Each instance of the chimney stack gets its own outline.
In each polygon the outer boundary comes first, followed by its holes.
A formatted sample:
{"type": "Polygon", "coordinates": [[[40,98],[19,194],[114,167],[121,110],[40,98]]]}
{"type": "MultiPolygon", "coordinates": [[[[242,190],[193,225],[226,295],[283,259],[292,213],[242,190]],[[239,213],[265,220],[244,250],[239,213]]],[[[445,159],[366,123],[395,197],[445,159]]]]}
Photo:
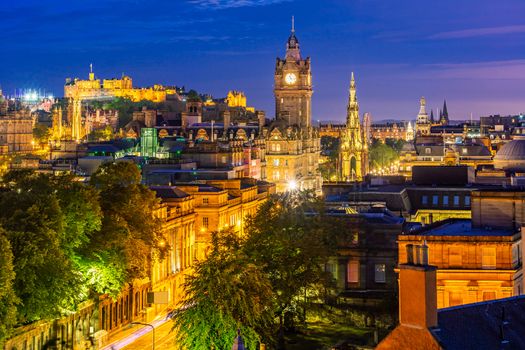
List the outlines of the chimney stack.
{"type": "Polygon", "coordinates": [[[437,302],[436,267],[428,264],[428,247],[424,241],[423,245],[407,245],[407,264],[403,264],[399,265],[399,312],[400,324],[418,328],[436,327],[438,323],[437,316],[437,302]]]}

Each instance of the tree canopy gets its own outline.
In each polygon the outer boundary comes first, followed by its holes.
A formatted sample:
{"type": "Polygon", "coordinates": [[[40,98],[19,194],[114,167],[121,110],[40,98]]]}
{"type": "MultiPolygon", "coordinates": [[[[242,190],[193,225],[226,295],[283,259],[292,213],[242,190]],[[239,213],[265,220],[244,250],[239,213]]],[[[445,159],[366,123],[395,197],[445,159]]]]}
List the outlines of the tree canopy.
{"type": "Polygon", "coordinates": [[[185,296],[181,309],[173,316],[178,344],[188,349],[226,349],[230,347],[238,329],[240,329],[247,349],[254,350],[258,349],[258,344],[263,340],[267,342],[272,338],[273,312],[273,295],[270,283],[260,267],[253,263],[245,254],[241,248],[241,241],[232,230],[217,232],[212,235],[212,249],[207,259],[196,264],[194,274],[188,276],[184,286],[185,296]]]}
{"type": "Polygon", "coordinates": [[[55,176],[24,170],[7,172],[0,183],[0,325],[0,339],[9,332],[10,326],[14,322],[23,324],[37,320],[54,318],[75,310],[78,303],[100,293],[119,294],[126,282],[149,275],[152,258],[161,257],[165,248],[156,211],[159,203],[154,193],[140,183],[140,173],[136,165],[124,162],[103,165],[93,177],[92,183],[85,184],[77,182],[70,176],[55,176]],[[13,309],[16,316],[13,322],[13,309]]]}
{"type": "Polygon", "coordinates": [[[13,263],[13,255],[11,251],[11,246],[4,230],[0,230],[0,348],[3,348],[3,342],[11,333],[12,329],[16,323],[16,305],[18,302],[13,286],[13,282],[15,278],[13,263]]]}
{"type": "Polygon", "coordinates": [[[220,232],[213,234],[212,251],[206,260],[198,263],[195,268],[195,274],[189,275],[185,290],[187,296],[180,311],[174,317],[179,339],[189,349],[222,349],[231,346],[236,327],[241,327],[242,335],[251,350],[259,339],[271,344],[275,341],[275,330],[279,330],[278,336],[279,344],[283,345],[283,328],[293,326],[296,319],[304,320],[304,312],[310,300],[319,300],[331,285],[332,278],[323,268],[328,258],[334,254],[337,230],[331,229],[331,221],[326,219],[322,202],[310,192],[293,191],[288,193],[275,195],[262,205],[256,215],[248,219],[245,228],[245,236],[241,238],[220,232]],[[213,341],[220,338],[229,343],[219,343],[213,341]]]}

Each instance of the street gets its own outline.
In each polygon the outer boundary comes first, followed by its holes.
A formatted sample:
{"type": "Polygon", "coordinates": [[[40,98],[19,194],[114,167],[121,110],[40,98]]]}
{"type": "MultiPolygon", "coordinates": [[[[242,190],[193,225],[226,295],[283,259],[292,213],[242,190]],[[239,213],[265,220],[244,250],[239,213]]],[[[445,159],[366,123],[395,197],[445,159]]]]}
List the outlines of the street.
{"type": "MultiPolygon", "coordinates": [[[[121,339],[113,342],[102,349],[103,350],[117,350],[121,349],[130,350],[148,350],[152,349],[152,331],[151,327],[139,325],[133,325],[132,328],[133,332],[123,336],[121,339]]],[[[163,350],[174,349],[174,333],[171,331],[173,324],[170,320],[162,319],[158,319],[151,323],[155,328],[155,350],[163,350]]]]}

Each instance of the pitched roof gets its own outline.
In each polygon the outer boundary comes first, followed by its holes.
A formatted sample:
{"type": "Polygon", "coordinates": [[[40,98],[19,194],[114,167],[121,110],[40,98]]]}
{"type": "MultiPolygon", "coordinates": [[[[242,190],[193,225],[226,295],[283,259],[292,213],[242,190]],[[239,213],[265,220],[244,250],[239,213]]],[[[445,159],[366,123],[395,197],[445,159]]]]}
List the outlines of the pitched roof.
{"type": "Polygon", "coordinates": [[[429,330],[444,349],[458,349],[462,350],[477,349],[525,349],[525,294],[521,296],[469,304],[438,310],[438,327],[429,330]]]}

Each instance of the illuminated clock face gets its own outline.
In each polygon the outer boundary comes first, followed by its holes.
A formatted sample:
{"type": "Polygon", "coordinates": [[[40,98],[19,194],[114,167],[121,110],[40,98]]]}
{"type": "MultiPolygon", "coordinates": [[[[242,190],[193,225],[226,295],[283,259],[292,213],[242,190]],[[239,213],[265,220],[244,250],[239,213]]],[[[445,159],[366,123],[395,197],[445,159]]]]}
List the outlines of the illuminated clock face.
{"type": "Polygon", "coordinates": [[[290,84],[295,84],[297,80],[297,76],[293,73],[289,73],[285,76],[285,80],[287,84],[292,85],[290,84]]]}

